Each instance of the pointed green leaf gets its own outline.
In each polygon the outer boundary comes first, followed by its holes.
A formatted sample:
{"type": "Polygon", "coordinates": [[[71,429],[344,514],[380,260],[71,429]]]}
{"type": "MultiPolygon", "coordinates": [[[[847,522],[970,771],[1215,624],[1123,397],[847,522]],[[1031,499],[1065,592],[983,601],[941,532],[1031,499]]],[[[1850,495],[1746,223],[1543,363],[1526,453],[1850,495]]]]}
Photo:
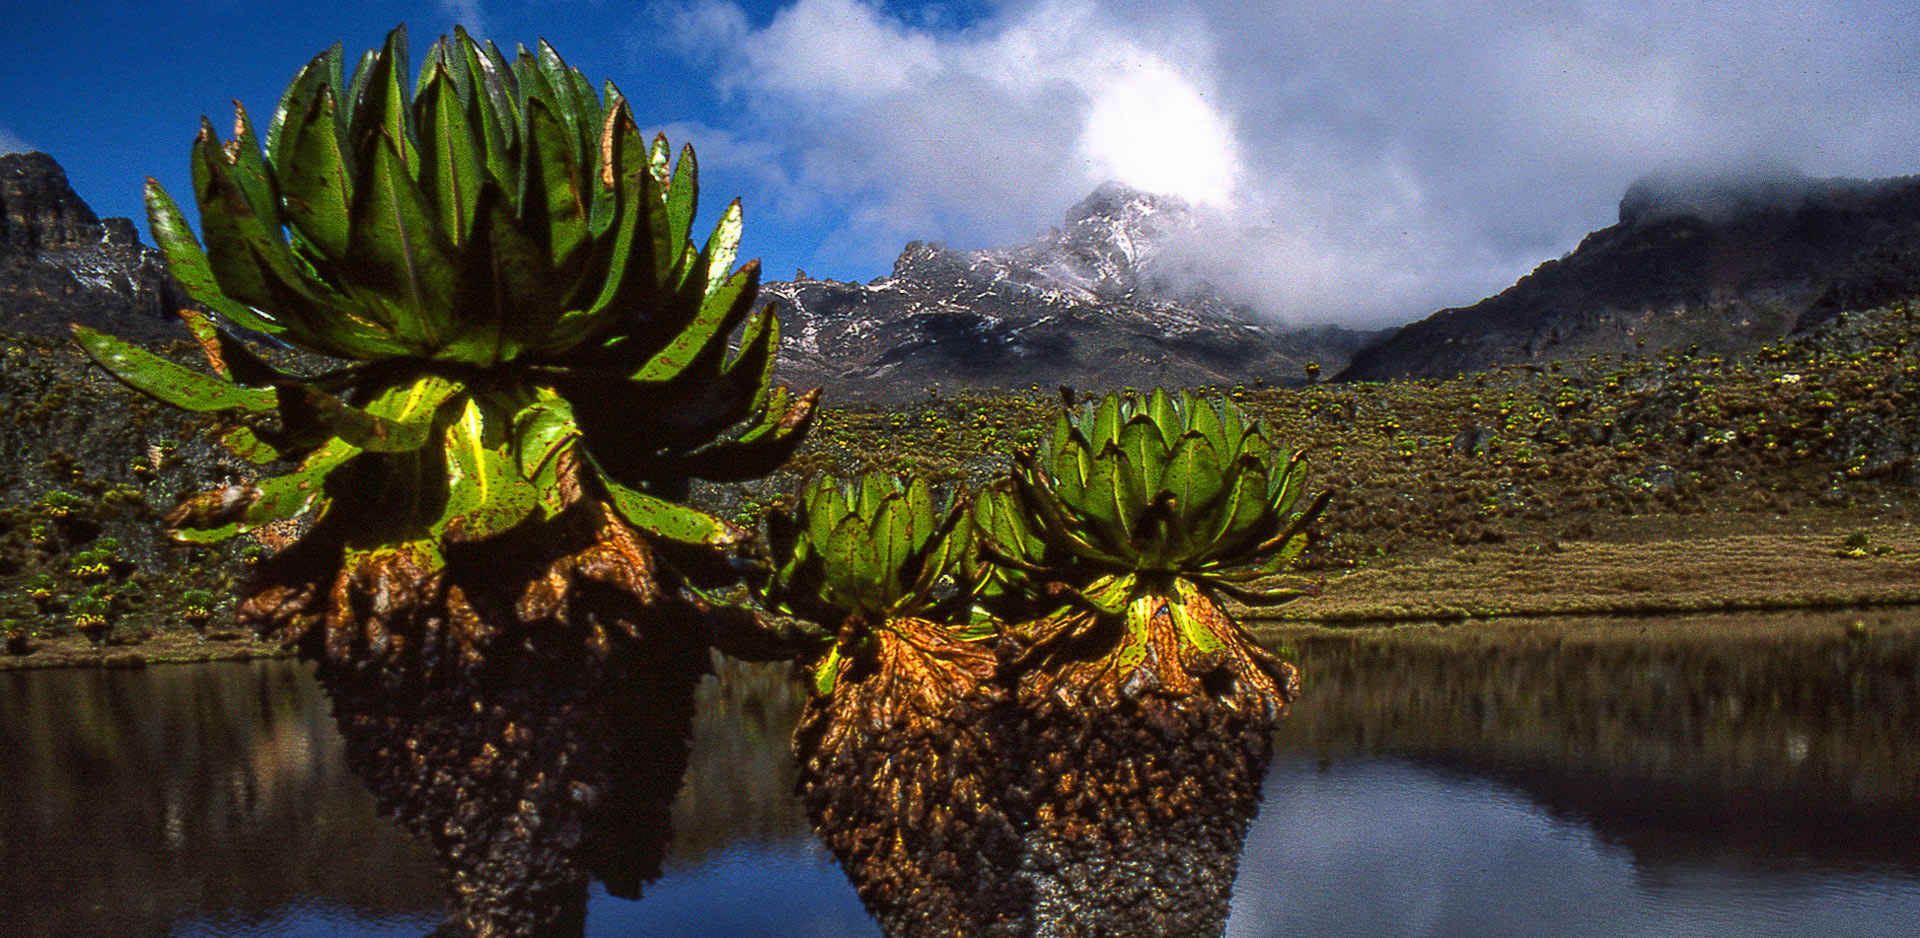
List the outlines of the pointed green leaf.
{"type": "Polygon", "coordinates": [[[896,493],[887,497],[871,522],[871,532],[875,542],[877,562],[874,571],[880,605],[889,605],[900,596],[903,590],[903,573],[916,544],[913,513],[900,495],[896,493]]]}
{"type": "Polygon", "coordinates": [[[362,69],[355,72],[354,83],[356,90],[349,140],[354,163],[364,169],[382,139],[393,148],[393,156],[410,183],[416,180],[419,172],[418,152],[410,128],[411,109],[407,36],[404,25],[389,32],[379,54],[369,62],[363,58],[362,69]]]}
{"type": "Polygon", "coordinates": [[[519,124],[514,102],[514,94],[502,74],[504,70],[490,42],[485,51],[460,27],[456,27],[454,54],[465,59],[472,86],[466,102],[470,124],[476,130],[488,176],[498,184],[505,185],[512,181],[508,156],[519,124]]]}
{"type": "Polygon", "coordinates": [[[374,71],[379,54],[376,50],[365,50],[357,61],[347,85],[339,119],[339,127],[342,132],[342,149],[347,152],[353,152],[361,115],[365,109],[368,81],[374,71]]]}
{"type": "MultiPolygon", "coordinates": [[[[243,106],[236,99],[232,138],[224,144],[223,150],[231,176],[242,196],[255,214],[263,218],[273,219],[278,217],[279,199],[275,181],[267,167],[249,118],[243,106]]],[[[278,225],[269,225],[269,231],[277,236],[281,233],[278,225]]]]}
{"type": "Polygon", "coordinates": [[[828,538],[814,543],[823,560],[823,580],[830,595],[826,597],[829,602],[842,608],[876,613],[884,603],[879,590],[881,559],[875,531],[859,513],[849,513],[837,522],[828,538]]]}
{"type": "Polygon", "coordinates": [[[1237,472],[1231,474],[1234,479],[1233,499],[1222,505],[1230,505],[1230,512],[1223,511],[1216,517],[1220,523],[1218,534],[1210,539],[1210,556],[1229,559],[1243,551],[1247,551],[1276,532],[1281,520],[1271,511],[1268,501],[1265,467],[1247,456],[1236,462],[1237,472]]]}
{"type": "Polygon", "coordinates": [[[122,340],[76,324],[73,328],[75,340],[92,359],[124,383],[163,402],[188,410],[204,412],[236,409],[257,412],[271,409],[276,403],[274,392],[268,389],[248,388],[186,368],[122,340]]]}
{"type": "Polygon", "coordinates": [[[1209,557],[1216,557],[1223,543],[1238,539],[1245,527],[1266,510],[1265,496],[1266,492],[1264,476],[1257,467],[1242,460],[1235,463],[1225,476],[1226,494],[1217,504],[1210,516],[1210,523],[1203,527],[1201,551],[1209,557]]]}
{"type": "Polygon", "coordinates": [[[1101,611],[1110,614],[1118,614],[1132,601],[1138,581],[1137,575],[1132,573],[1106,575],[1097,579],[1083,591],[1084,597],[1101,611]]]}
{"type": "Polygon", "coordinates": [[[1245,439],[1253,428],[1248,426],[1238,406],[1227,400],[1219,400],[1215,402],[1222,432],[1230,445],[1220,451],[1225,455],[1235,457],[1246,454],[1245,439]]]}
{"type": "MultiPolygon", "coordinates": [[[[651,237],[651,247],[646,257],[650,265],[653,284],[661,290],[670,290],[676,285],[673,278],[674,270],[686,244],[686,240],[675,240],[671,215],[668,208],[667,184],[662,161],[650,165],[650,171],[639,176],[640,193],[635,211],[646,212],[645,230],[651,237]]],[[[650,157],[663,156],[665,151],[665,138],[661,136],[656,138],[650,157]]]]}
{"type": "Polygon", "coordinates": [[[614,507],[626,520],[640,530],[672,541],[728,549],[749,539],[750,533],[727,522],[689,507],[671,502],[608,480],[603,473],[602,478],[614,507]]]}
{"type": "Polygon", "coordinates": [[[672,245],[684,245],[690,242],[691,227],[695,217],[698,196],[697,161],[691,144],[684,144],[679,159],[674,168],[666,194],[666,208],[669,221],[669,238],[672,245]]]}
{"type": "Polygon", "coordinates": [[[581,432],[574,418],[571,406],[564,398],[547,389],[541,389],[535,402],[521,409],[514,417],[514,435],[520,472],[528,478],[534,478],[566,447],[579,439],[581,432]]]}
{"type": "Polygon", "coordinates": [[[1224,489],[1222,460],[1209,439],[1202,433],[1191,431],[1180,437],[1171,458],[1162,487],[1176,498],[1181,512],[1190,519],[1205,517],[1224,489]]]}
{"type": "Polygon", "coordinates": [[[503,421],[471,398],[458,417],[446,427],[446,442],[448,498],[440,526],[449,541],[478,541],[509,530],[532,514],[540,506],[539,492],[521,470],[503,421]]]}
{"type": "Polygon", "coordinates": [[[1175,440],[1184,433],[1187,428],[1183,424],[1179,412],[1164,387],[1156,386],[1150,399],[1147,412],[1165,440],[1175,440]]]}
{"type": "MultiPolygon", "coordinates": [[[[173,539],[190,543],[210,543],[255,530],[272,523],[296,517],[326,503],[326,477],[361,451],[345,440],[333,439],[309,455],[294,472],[256,482],[257,496],[241,513],[238,519],[218,524],[212,522],[225,520],[224,513],[208,519],[190,513],[170,534],[173,539]]],[[[218,492],[199,497],[217,496],[218,492]]]]}
{"type": "Polygon", "coordinates": [[[332,47],[316,56],[302,67],[283,94],[270,120],[267,139],[268,158],[280,169],[283,165],[282,142],[284,132],[289,125],[297,123],[307,112],[314,98],[323,87],[332,87],[337,95],[343,88],[330,82],[330,78],[339,65],[343,46],[337,41],[332,47]]]}
{"type": "Polygon", "coordinates": [[[281,325],[258,314],[254,309],[227,296],[220,288],[205,253],[173,200],[154,179],[148,177],[145,193],[150,229],[156,243],[166,255],[169,270],[194,299],[206,305],[236,325],[269,335],[277,335],[285,330],[281,325]]]}
{"type": "Polygon", "coordinates": [[[220,442],[229,451],[235,455],[256,464],[264,465],[287,457],[286,451],[261,439],[251,427],[237,426],[220,434],[220,442]]]}
{"type": "Polygon", "coordinates": [[[283,130],[275,168],[280,181],[284,214],[295,234],[311,245],[318,256],[332,258],[346,256],[353,182],[337,125],[335,89],[321,86],[302,112],[283,130]]]}
{"type": "Polygon", "coordinates": [[[956,575],[965,558],[975,549],[973,520],[962,494],[957,494],[937,527],[927,541],[919,569],[908,590],[920,606],[931,601],[934,586],[943,577],[956,575]]]}
{"type": "Polygon", "coordinates": [[[451,67],[439,63],[430,72],[415,99],[415,124],[420,135],[421,189],[433,211],[440,231],[456,247],[467,243],[474,223],[483,173],[482,145],[476,139],[467,117],[466,98],[459,89],[451,67]]]}
{"type": "Polygon", "coordinates": [[[1100,453],[1110,444],[1117,444],[1123,420],[1119,394],[1108,394],[1098,405],[1092,429],[1088,438],[1089,448],[1096,454],[1100,453]]]}
{"type": "Polygon", "coordinates": [[[1167,439],[1162,436],[1158,427],[1147,414],[1138,414],[1128,420],[1122,428],[1119,449],[1127,456],[1129,469],[1133,475],[1129,488],[1140,493],[1141,501],[1149,500],[1159,493],[1163,476],[1170,454],[1167,439]]]}
{"type": "Polygon", "coordinates": [[[573,272],[587,246],[589,188],[593,183],[589,166],[581,156],[577,138],[546,100],[531,97],[527,102],[523,135],[526,182],[521,195],[520,217],[524,225],[539,219],[545,229],[534,233],[544,235],[552,267],[570,279],[578,274],[573,272]]]}
{"type": "Polygon", "coordinates": [[[326,477],[362,451],[348,441],[336,439],[320,447],[303,460],[298,471],[261,482],[262,497],[246,513],[239,530],[244,533],[277,521],[298,516],[313,508],[325,497],[324,482],[326,477]]]}
{"type": "Polygon", "coordinates": [[[711,295],[730,279],[733,264],[737,256],[743,229],[741,201],[737,198],[732,201],[715,227],[701,253],[702,260],[701,289],[704,295],[711,295]]]}
{"type": "Polygon", "coordinates": [[[814,688],[817,694],[824,697],[831,695],[835,688],[841,666],[842,658],[840,649],[837,643],[830,648],[826,658],[817,665],[814,674],[814,688]]]}
{"type": "Polygon", "coordinates": [[[1134,539],[1136,532],[1136,522],[1150,499],[1142,484],[1143,474],[1135,467],[1126,452],[1115,445],[1102,452],[1094,473],[1095,483],[1089,487],[1090,501],[1102,500],[1101,508],[1118,524],[1114,548],[1120,550],[1134,539]]]}
{"type": "Polygon", "coordinates": [[[430,354],[445,345],[456,324],[454,251],[435,221],[433,211],[403,167],[395,147],[386,141],[374,141],[366,173],[356,180],[356,200],[351,212],[347,257],[357,287],[377,294],[391,304],[383,307],[364,305],[360,309],[376,316],[415,352],[430,354]]]}
{"type": "Polygon", "coordinates": [[[1128,603],[1125,614],[1125,626],[1120,644],[1108,656],[1117,672],[1121,674],[1130,674],[1147,663],[1152,650],[1147,638],[1150,623],[1163,598],[1147,593],[1137,597],[1128,603]]]}
{"type": "Polygon", "coordinates": [[[875,518],[888,497],[898,490],[898,482],[894,477],[879,473],[867,473],[860,481],[857,501],[854,505],[854,513],[866,520],[875,518]]]}
{"type": "Polygon", "coordinates": [[[1230,439],[1226,429],[1222,424],[1214,400],[1197,400],[1190,404],[1188,413],[1192,429],[1204,435],[1217,454],[1223,465],[1238,456],[1239,442],[1237,435],[1230,439]]]}
{"type": "Polygon", "coordinates": [[[1270,479],[1268,501],[1271,509],[1280,514],[1287,513],[1300,493],[1307,475],[1304,450],[1290,453],[1281,472],[1273,473],[1270,479]]]}
{"type": "Polygon", "coordinates": [[[827,475],[818,475],[803,494],[799,506],[800,515],[805,519],[807,539],[813,544],[824,545],[830,541],[833,530],[850,511],[847,499],[827,475]]]}

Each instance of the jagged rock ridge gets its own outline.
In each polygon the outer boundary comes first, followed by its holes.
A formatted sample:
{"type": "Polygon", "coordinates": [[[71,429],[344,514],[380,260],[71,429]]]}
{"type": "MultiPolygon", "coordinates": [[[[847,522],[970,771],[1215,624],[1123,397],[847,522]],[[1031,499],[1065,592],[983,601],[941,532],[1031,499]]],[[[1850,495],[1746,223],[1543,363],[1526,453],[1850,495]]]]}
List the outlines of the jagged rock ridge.
{"type": "Polygon", "coordinates": [[[1506,291],[1467,307],[1442,310],[1357,354],[1338,380],[1384,380],[1451,376],[1505,363],[1583,357],[1589,354],[1697,346],[1706,351],[1737,353],[1818,324],[1842,309],[1871,307],[1920,292],[1920,176],[1879,180],[1813,179],[1789,172],[1742,177],[1647,176],[1630,187],[1620,202],[1619,223],[1590,234],[1565,258],[1545,262],[1506,291]]]}
{"type": "Polygon", "coordinates": [[[916,241],[906,245],[890,274],[864,285],[800,277],[763,286],[765,296],[780,306],[785,335],[779,365],[783,379],[803,384],[825,384],[840,399],[884,400],[922,393],[926,390],[1068,384],[1085,389],[1152,385],[1187,386],[1304,381],[1303,363],[1312,360],[1335,369],[1373,335],[1331,327],[1289,331],[1269,325],[1185,275],[1166,245],[1194,229],[1195,217],[1187,203],[1108,182],[1067,212],[1064,225],[1023,246],[966,251],[916,241]]]}
{"type": "Polygon", "coordinates": [[[76,322],[137,340],[186,337],[174,319],[174,311],[191,303],[166,268],[162,253],[141,243],[132,221],[121,217],[101,220],[70,186],[61,166],[46,153],[0,154],[0,331],[16,334],[65,335],[68,323],[76,322]]]}

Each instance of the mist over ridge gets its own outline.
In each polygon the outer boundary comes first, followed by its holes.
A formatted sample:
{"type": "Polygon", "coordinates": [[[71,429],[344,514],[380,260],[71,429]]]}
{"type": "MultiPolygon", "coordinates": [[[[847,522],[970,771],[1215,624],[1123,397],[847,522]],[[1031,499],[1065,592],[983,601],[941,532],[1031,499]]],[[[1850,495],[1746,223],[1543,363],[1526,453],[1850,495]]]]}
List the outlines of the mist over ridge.
{"type": "Polygon", "coordinates": [[[1735,177],[1761,166],[1817,176],[1878,178],[1920,169],[1920,87],[1905,64],[1920,56],[1920,17],[1911,6],[1874,2],[1841,8],[1772,2],[1689,8],[1639,2],[1562,4],[1258,6],[1203,0],[1164,3],[1045,0],[984,6],[958,26],[926,11],[847,0],[799,0],[765,15],[722,0],[692,0],[674,23],[717,67],[741,120],[687,129],[752,142],[764,176],[786,197],[778,212],[845,211],[846,224],[827,224],[806,269],[856,281],[885,268],[902,242],[928,239],[973,249],[1024,242],[1106,179],[1186,200],[1202,223],[1191,240],[1166,247],[1167,262],[1232,294],[1273,323],[1390,327],[1494,294],[1614,220],[1622,191],[1659,166],[1735,177]]]}

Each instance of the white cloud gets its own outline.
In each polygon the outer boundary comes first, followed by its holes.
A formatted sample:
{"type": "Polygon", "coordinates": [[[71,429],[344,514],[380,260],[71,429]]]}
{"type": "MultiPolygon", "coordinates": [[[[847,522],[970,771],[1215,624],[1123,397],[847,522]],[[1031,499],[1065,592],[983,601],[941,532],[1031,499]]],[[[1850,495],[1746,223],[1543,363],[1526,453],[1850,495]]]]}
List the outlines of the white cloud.
{"type": "Polygon", "coordinates": [[[1088,88],[1091,105],[1078,142],[1078,156],[1088,167],[1089,175],[1116,179],[1147,191],[1177,195],[1199,204],[1227,205],[1231,202],[1240,168],[1232,126],[1200,90],[1166,63],[1146,60],[1088,88]]]}
{"type": "Polygon", "coordinates": [[[852,223],[831,236],[826,250],[848,256],[889,257],[909,238],[943,237],[978,244],[1024,238],[1057,221],[1065,208],[1108,177],[1201,202],[1226,202],[1232,195],[1239,169],[1231,123],[1215,104],[1202,42],[1152,44],[1122,29],[1089,3],[1050,2],[963,30],[930,31],[856,0],[799,0],[758,30],[730,3],[706,2],[682,8],[674,23],[689,49],[727,49],[718,65],[720,86],[745,105],[756,133],[776,144],[796,186],[848,212],[852,223]]]}
{"type": "Polygon", "coordinates": [[[31,152],[36,148],[27,143],[7,128],[0,128],[0,154],[9,153],[20,153],[31,152]]]}
{"type": "Polygon", "coordinates": [[[465,27],[471,35],[484,36],[489,34],[489,20],[482,0],[437,0],[439,9],[456,23],[465,27]]]}
{"type": "Polygon", "coordinates": [[[1338,4],[1249,4],[1236,0],[1014,0],[959,28],[935,15],[906,20],[863,0],[796,0],[759,26],[727,0],[692,0],[675,22],[690,48],[704,48],[745,117],[728,131],[773,167],[760,175],[782,189],[781,211],[831,210],[848,221],[826,234],[820,256],[869,263],[914,237],[978,246],[1026,239],[1107,177],[1211,206],[1214,222],[1194,243],[1196,259],[1273,313],[1295,320],[1400,321],[1489,294],[1612,219],[1615,200],[1634,177],[1664,165],[1795,165],[1813,174],[1873,176],[1920,172],[1920,10],[1907,2],[1784,0],[1676,5],[1639,0],[1512,0],[1491,4],[1351,0],[1338,4]]]}

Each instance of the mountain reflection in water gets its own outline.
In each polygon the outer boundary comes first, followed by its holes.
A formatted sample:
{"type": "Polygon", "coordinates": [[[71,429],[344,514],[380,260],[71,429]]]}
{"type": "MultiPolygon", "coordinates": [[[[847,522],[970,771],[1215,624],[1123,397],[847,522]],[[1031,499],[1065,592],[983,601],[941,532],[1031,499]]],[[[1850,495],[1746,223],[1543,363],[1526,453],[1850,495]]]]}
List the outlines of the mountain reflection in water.
{"type": "MultiPolygon", "coordinates": [[[[1291,634],[1309,691],[1280,732],[1262,813],[1248,836],[1229,935],[1774,935],[1902,933],[1920,913],[1920,615],[1850,616],[1489,625],[1291,634]],[[1864,617],[1865,635],[1841,626],[1864,617]]],[[[442,918],[444,899],[427,852],[374,813],[371,799],[344,767],[324,697],[298,664],[261,662],[135,671],[0,672],[0,934],[26,936],[420,936],[442,918]]],[[[802,700],[782,668],[727,663],[702,685],[693,752],[664,874],[637,904],[594,893],[588,935],[876,935],[849,886],[812,840],[794,797],[787,740],[802,700]]]]}

